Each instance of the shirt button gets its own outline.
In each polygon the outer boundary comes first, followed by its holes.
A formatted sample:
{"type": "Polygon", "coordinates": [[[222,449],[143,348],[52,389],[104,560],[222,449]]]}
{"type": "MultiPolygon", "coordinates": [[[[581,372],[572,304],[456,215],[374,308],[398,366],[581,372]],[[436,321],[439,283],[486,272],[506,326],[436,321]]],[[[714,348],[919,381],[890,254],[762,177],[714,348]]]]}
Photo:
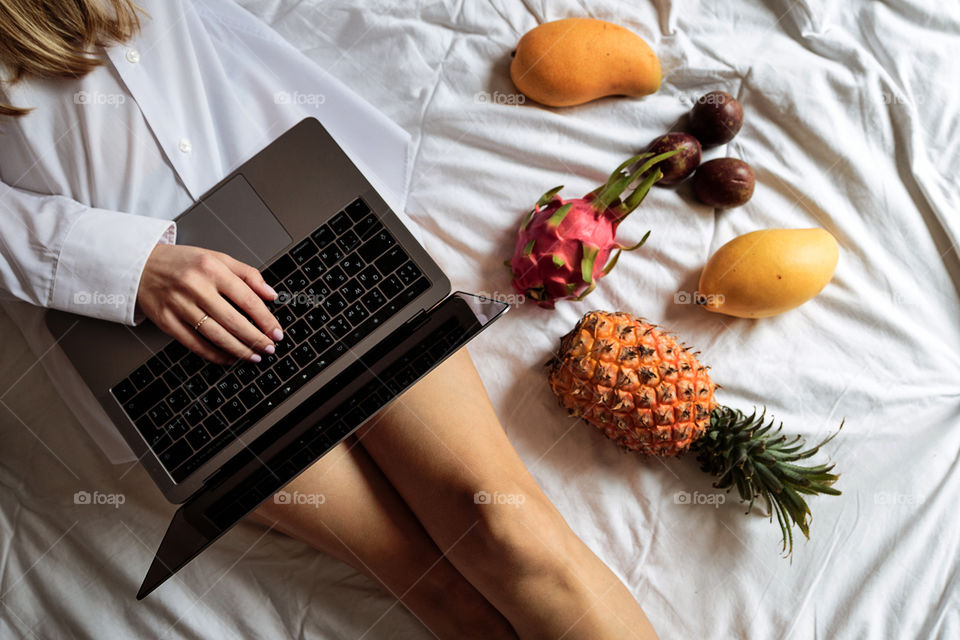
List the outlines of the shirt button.
{"type": "Polygon", "coordinates": [[[192,145],[191,141],[187,138],[183,138],[178,142],[178,147],[181,152],[185,154],[189,154],[192,150],[192,145]]]}
{"type": "Polygon", "coordinates": [[[139,51],[131,49],[126,52],[125,56],[126,60],[130,63],[135,64],[139,62],[141,57],[139,51]]]}

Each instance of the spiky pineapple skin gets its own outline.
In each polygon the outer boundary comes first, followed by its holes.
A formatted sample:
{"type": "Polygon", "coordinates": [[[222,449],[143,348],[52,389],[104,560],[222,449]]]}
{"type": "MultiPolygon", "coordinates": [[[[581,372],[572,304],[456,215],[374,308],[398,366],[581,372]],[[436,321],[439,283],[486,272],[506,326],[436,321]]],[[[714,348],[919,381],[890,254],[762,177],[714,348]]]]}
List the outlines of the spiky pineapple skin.
{"type": "Polygon", "coordinates": [[[549,384],[555,395],[571,415],[583,418],[624,449],[657,456],[676,456],[689,449],[710,424],[710,416],[716,405],[714,398],[715,385],[710,378],[707,370],[690,350],[653,325],[622,312],[591,311],[584,315],[573,330],[562,338],[557,354],[549,363],[549,384]]]}
{"type": "Polygon", "coordinates": [[[535,206],[532,216],[518,234],[514,252],[510,264],[513,275],[512,284],[515,291],[533,300],[541,307],[553,308],[556,300],[575,299],[590,285],[583,278],[581,266],[584,256],[584,247],[597,248],[597,254],[591,269],[594,282],[603,276],[603,269],[612,251],[616,248],[617,214],[613,211],[597,211],[591,206],[592,196],[568,200],[555,196],[544,206],[535,206]],[[551,224],[551,219],[558,210],[565,205],[571,206],[559,224],[551,224]]]}

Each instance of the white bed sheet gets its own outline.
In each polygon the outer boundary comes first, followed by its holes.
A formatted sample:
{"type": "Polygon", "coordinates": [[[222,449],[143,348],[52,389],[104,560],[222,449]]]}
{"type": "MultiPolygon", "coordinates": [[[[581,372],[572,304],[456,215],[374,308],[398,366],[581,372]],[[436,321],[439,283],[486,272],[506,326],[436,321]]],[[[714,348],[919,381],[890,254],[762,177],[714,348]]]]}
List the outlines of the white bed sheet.
{"type": "MultiPolygon", "coordinates": [[[[914,2],[615,2],[611,1],[369,2],[362,9],[345,0],[243,0],[247,7],[412,133],[418,146],[407,212],[422,228],[427,246],[459,288],[510,295],[505,259],[520,217],[542,191],[564,182],[567,195],[587,192],[621,161],[674,124],[698,94],[720,87],[739,97],[746,114],[744,129],[728,147],[708,154],[741,156],[755,167],[759,186],[743,208],[717,213],[692,201],[688,187],[656,191],[621,229],[625,241],[653,231],[646,248],[628,256],[584,303],[561,303],[553,313],[522,304],[470,347],[500,417],[519,453],[575,530],[629,585],[663,638],[960,638],[960,521],[955,504],[960,491],[960,269],[955,244],[960,238],[955,168],[960,162],[960,91],[955,70],[960,54],[960,15],[955,5],[914,2]],[[792,564],[778,557],[778,527],[729,498],[719,507],[676,503],[677,492],[714,491],[691,458],[662,463],[621,453],[589,427],[565,417],[546,387],[542,362],[583,311],[595,308],[627,310],[663,324],[702,350],[727,404],[746,408],[763,403],[791,430],[815,441],[848,420],[828,451],[842,473],[839,498],[813,498],[812,541],[798,544],[792,564]],[[509,53],[521,34],[541,21],[583,15],[612,20],[641,33],[658,51],[666,77],[660,92],[643,100],[613,99],[561,111],[510,105],[509,53]],[[736,235],[759,228],[823,226],[839,239],[842,254],[834,280],[815,301],[780,317],[751,322],[713,315],[678,301],[695,288],[701,266],[712,251],[736,235]]],[[[369,580],[291,539],[250,524],[240,525],[143,604],[132,599],[171,512],[142,470],[110,465],[59,400],[10,321],[2,318],[0,449],[0,637],[164,637],[423,638],[431,636],[369,580]],[[125,495],[122,507],[73,504],[76,490],[125,495]]]]}

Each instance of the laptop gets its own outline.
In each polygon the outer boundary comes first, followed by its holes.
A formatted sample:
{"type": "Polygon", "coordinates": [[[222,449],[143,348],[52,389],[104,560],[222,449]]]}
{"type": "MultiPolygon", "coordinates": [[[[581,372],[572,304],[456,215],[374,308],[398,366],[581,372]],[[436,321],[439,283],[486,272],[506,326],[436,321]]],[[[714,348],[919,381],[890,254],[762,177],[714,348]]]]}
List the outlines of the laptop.
{"type": "Polygon", "coordinates": [[[268,305],[281,324],[285,338],[259,363],[240,361],[227,367],[204,361],[147,321],[135,328],[55,310],[46,313],[45,322],[64,352],[167,500],[179,504],[136,598],[145,597],[249,513],[508,310],[505,303],[462,292],[451,293],[450,281],[316,118],[303,119],[216,185],[178,218],[178,243],[221,251],[260,269],[266,280],[280,295],[268,305]]]}

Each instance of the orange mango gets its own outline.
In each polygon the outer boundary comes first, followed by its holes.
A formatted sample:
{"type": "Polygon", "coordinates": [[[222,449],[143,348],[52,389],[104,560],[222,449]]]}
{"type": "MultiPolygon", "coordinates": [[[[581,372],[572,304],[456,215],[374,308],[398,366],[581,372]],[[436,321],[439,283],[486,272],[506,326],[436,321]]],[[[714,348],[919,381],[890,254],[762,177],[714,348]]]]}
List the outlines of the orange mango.
{"type": "Polygon", "coordinates": [[[569,18],[542,24],[527,32],[518,43],[511,65],[511,78],[518,89],[529,98],[545,105],[559,107],[577,105],[605,96],[620,95],[639,97],[655,92],[660,86],[662,74],[658,58],[648,44],[632,31],[610,22],[586,18],[569,18]]]}

